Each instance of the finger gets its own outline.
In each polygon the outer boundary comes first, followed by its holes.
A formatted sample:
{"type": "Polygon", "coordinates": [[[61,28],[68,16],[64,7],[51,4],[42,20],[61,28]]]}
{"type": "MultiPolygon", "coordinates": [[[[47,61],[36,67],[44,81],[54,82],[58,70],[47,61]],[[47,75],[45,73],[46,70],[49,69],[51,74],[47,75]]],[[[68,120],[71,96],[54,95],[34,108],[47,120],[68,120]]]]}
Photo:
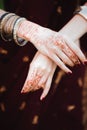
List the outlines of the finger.
{"type": "Polygon", "coordinates": [[[32,80],[36,75],[38,70],[39,69],[32,64],[30,64],[29,70],[26,80],[29,79],[27,80],[32,80]]]}
{"type": "Polygon", "coordinates": [[[39,67],[39,71],[38,69],[37,74],[34,81],[34,87],[35,85],[34,90],[42,88],[43,84],[45,84],[46,81],[48,77],[50,72],[49,72],[46,70],[42,68],[40,69],[39,67]]]}
{"type": "MultiPolygon", "coordinates": [[[[58,48],[60,48],[61,49],[63,53],[65,53],[66,56],[75,64],[80,64],[79,58],[77,56],[71,49],[68,45],[67,47],[67,45],[64,38],[60,37],[59,38],[55,44],[57,47],[58,48]]],[[[58,37],[57,36],[57,38],[58,38],[58,37]]]]}
{"type": "Polygon", "coordinates": [[[36,60],[36,59],[40,53],[41,52],[37,51],[33,59],[33,61],[36,60]]]}
{"type": "Polygon", "coordinates": [[[49,91],[51,86],[52,80],[52,75],[50,76],[49,77],[46,83],[45,88],[43,91],[42,96],[41,94],[40,100],[43,100],[45,98],[49,91]]]}
{"type": "Polygon", "coordinates": [[[21,92],[22,93],[27,93],[31,91],[34,91],[40,88],[38,85],[39,80],[36,78],[38,77],[34,78],[33,77],[32,81],[30,80],[26,81],[26,83],[23,88],[21,92]]]}
{"type": "Polygon", "coordinates": [[[65,36],[66,43],[72,50],[78,57],[83,64],[87,61],[86,57],[85,56],[78,46],[71,40],[66,37],[65,36]]]}
{"type": "Polygon", "coordinates": [[[68,55],[69,59],[71,59],[74,64],[75,65],[80,64],[79,58],[77,56],[67,45],[64,49],[61,50],[66,54],[67,57],[68,55]]]}
{"type": "Polygon", "coordinates": [[[63,62],[64,63],[67,65],[71,66],[72,68],[74,65],[74,64],[70,58],[66,55],[65,56],[64,51],[63,53],[60,49],[56,48],[55,52],[56,50],[56,53],[63,62]]]}
{"type": "Polygon", "coordinates": [[[37,71],[36,67],[34,70],[32,67],[29,69],[29,72],[24,84],[23,89],[22,87],[21,93],[26,93],[32,90],[33,86],[33,85],[37,71]]]}
{"type": "Polygon", "coordinates": [[[68,73],[72,73],[72,71],[60,60],[58,56],[52,53],[50,53],[49,57],[61,68],[64,72],[68,73]]]}
{"type": "Polygon", "coordinates": [[[38,84],[41,79],[41,76],[40,75],[36,75],[35,79],[33,81],[33,89],[34,91],[40,88],[40,86],[38,84]]]}
{"type": "Polygon", "coordinates": [[[21,93],[27,93],[31,91],[32,91],[33,85],[32,84],[33,80],[31,83],[31,80],[27,80],[21,91],[21,93]]]}
{"type": "Polygon", "coordinates": [[[45,71],[47,72],[43,75],[38,84],[38,86],[41,86],[46,83],[47,80],[49,75],[49,72],[45,71]]]}
{"type": "Polygon", "coordinates": [[[48,78],[48,80],[47,80],[45,85],[44,86],[45,89],[44,90],[40,98],[41,101],[44,97],[45,98],[49,91],[51,86],[53,76],[57,66],[54,62],[52,71],[48,78]]]}

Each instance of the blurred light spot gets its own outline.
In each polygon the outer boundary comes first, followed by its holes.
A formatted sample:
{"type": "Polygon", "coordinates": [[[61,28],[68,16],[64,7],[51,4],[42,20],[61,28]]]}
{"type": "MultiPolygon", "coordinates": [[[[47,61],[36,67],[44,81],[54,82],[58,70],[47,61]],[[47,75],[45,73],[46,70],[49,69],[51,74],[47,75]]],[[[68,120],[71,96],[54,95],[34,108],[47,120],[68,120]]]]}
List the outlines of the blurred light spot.
{"type": "Polygon", "coordinates": [[[58,6],[57,10],[58,14],[62,14],[62,7],[60,6],[58,6]]]}
{"type": "Polygon", "coordinates": [[[5,55],[8,54],[8,51],[0,47],[0,53],[5,55]]]}
{"type": "Polygon", "coordinates": [[[82,104],[85,105],[87,105],[87,98],[83,98],[82,100],[82,104]]]}
{"type": "Polygon", "coordinates": [[[86,106],[82,106],[82,110],[83,112],[87,111],[87,107],[86,106]]]}
{"type": "Polygon", "coordinates": [[[19,110],[24,110],[25,106],[26,106],[26,102],[25,101],[23,102],[22,103],[19,108],[19,110]]]}
{"type": "Polygon", "coordinates": [[[4,86],[0,86],[0,93],[2,93],[6,91],[6,87],[4,86]]]}
{"type": "Polygon", "coordinates": [[[32,124],[37,125],[35,124],[39,124],[38,123],[39,116],[37,115],[35,115],[33,119],[32,124]]]}
{"type": "Polygon", "coordinates": [[[29,62],[29,57],[28,56],[24,56],[22,60],[24,61],[22,62],[29,62]]]}
{"type": "Polygon", "coordinates": [[[1,111],[5,112],[6,108],[5,110],[5,106],[4,103],[0,103],[0,107],[1,111]]]}
{"type": "Polygon", "coordinates": [[[61,70],[58,72],[56,79],[55,80],[56,85],[57,83],[58,85],[60,81],[63,76],[64,74],[65,76],[65,72],[61,70]]]}
{"type": "MultiPolygon", "coordinates": [[[[87,96],[87,91],[85,89],[83,92],[82,90],[82,95],[83,97],[87,96]]],[[[84,88],[83,87],[83,89],[84,89],[84,88]]]]}
{"type": "Polygon", "coordinates": [[[78,78],[78,84],[81,88],[83,85],[83,83],[81,78],[78,78]]]}
{"type": "Polygon", "coordinates": [[[71,111],[77,107],[74,105],[69,105],[67,108],[68,111],[71,111]]]}

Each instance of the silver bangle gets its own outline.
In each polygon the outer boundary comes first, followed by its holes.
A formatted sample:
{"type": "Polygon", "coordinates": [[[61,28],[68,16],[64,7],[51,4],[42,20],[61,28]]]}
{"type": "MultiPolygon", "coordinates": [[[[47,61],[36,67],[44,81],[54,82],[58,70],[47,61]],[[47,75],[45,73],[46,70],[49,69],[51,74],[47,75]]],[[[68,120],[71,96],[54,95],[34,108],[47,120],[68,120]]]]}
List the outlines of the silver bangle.
{"type": "Polygon", "coordinates": [[[0,34],[3,40],[6,41],[11,41],[12,39],[11,34],[5,34],[5,31],[4,33],[3,28],[5,24],[8,20],[9,19],[16,14],[12,13],[8,13],[7,11],[7,14],[1,19],[0,24],[0,34]]]}
{"type": "Polygon", "coordinates": [[[13,38],[16,44],[20,46],[24,46],[28,41],[26,41],[26,40],[21,38],[17,36],[17,31],[18,27],[22,21],[27,20],[25,18],[21,17],[17,18],[17,19],[14,24],[12,34],[13,34],[13,38]]]}

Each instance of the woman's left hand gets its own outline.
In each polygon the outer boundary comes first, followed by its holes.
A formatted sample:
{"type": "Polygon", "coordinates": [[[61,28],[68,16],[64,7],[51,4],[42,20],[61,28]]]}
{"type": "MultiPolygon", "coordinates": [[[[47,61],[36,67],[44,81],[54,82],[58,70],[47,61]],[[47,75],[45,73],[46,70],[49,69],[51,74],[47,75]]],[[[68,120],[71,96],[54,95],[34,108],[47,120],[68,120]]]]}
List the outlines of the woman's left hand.
{"type": "MultiPolygon", "coordinates": [[[[48,28],[46,28],[32,22],[26,20],[22,22],[19,27],[17,33],[18,36],[26,40],[31,42],[38,50],[39,51],[44,55],[46,55],[48,57],[58,65],[64,72],[68,73],[72,73],[72,72],[69,67],[70,66],[71,68],[74,64],[78,64],[87,62],[87,60],[85,56],[81,50],[81,49],[77,47],[70,37],[65,33],[56,32],[48,28]]],[[[67,30],[69,30],[68,27],[67,30]]]]}

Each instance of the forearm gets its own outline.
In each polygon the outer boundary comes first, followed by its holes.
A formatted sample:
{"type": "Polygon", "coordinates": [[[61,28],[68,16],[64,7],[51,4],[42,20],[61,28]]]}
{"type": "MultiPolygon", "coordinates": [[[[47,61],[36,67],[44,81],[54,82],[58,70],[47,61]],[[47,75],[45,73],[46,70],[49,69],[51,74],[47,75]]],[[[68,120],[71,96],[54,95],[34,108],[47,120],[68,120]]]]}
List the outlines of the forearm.
{"type": "Polygon", "coordinates": [[[5,11],[1,9],[0,10],[0,18],[5,12],[5,11]]]}
{"type": "Polygon", "coordinates": [[[87,20],[85,18],[78,14],[77,14],[63,27],[60,31],[61,33],[69,37],[70,37],[71,40],[76,41],[78,39],[87,32],[87,20]]]}

